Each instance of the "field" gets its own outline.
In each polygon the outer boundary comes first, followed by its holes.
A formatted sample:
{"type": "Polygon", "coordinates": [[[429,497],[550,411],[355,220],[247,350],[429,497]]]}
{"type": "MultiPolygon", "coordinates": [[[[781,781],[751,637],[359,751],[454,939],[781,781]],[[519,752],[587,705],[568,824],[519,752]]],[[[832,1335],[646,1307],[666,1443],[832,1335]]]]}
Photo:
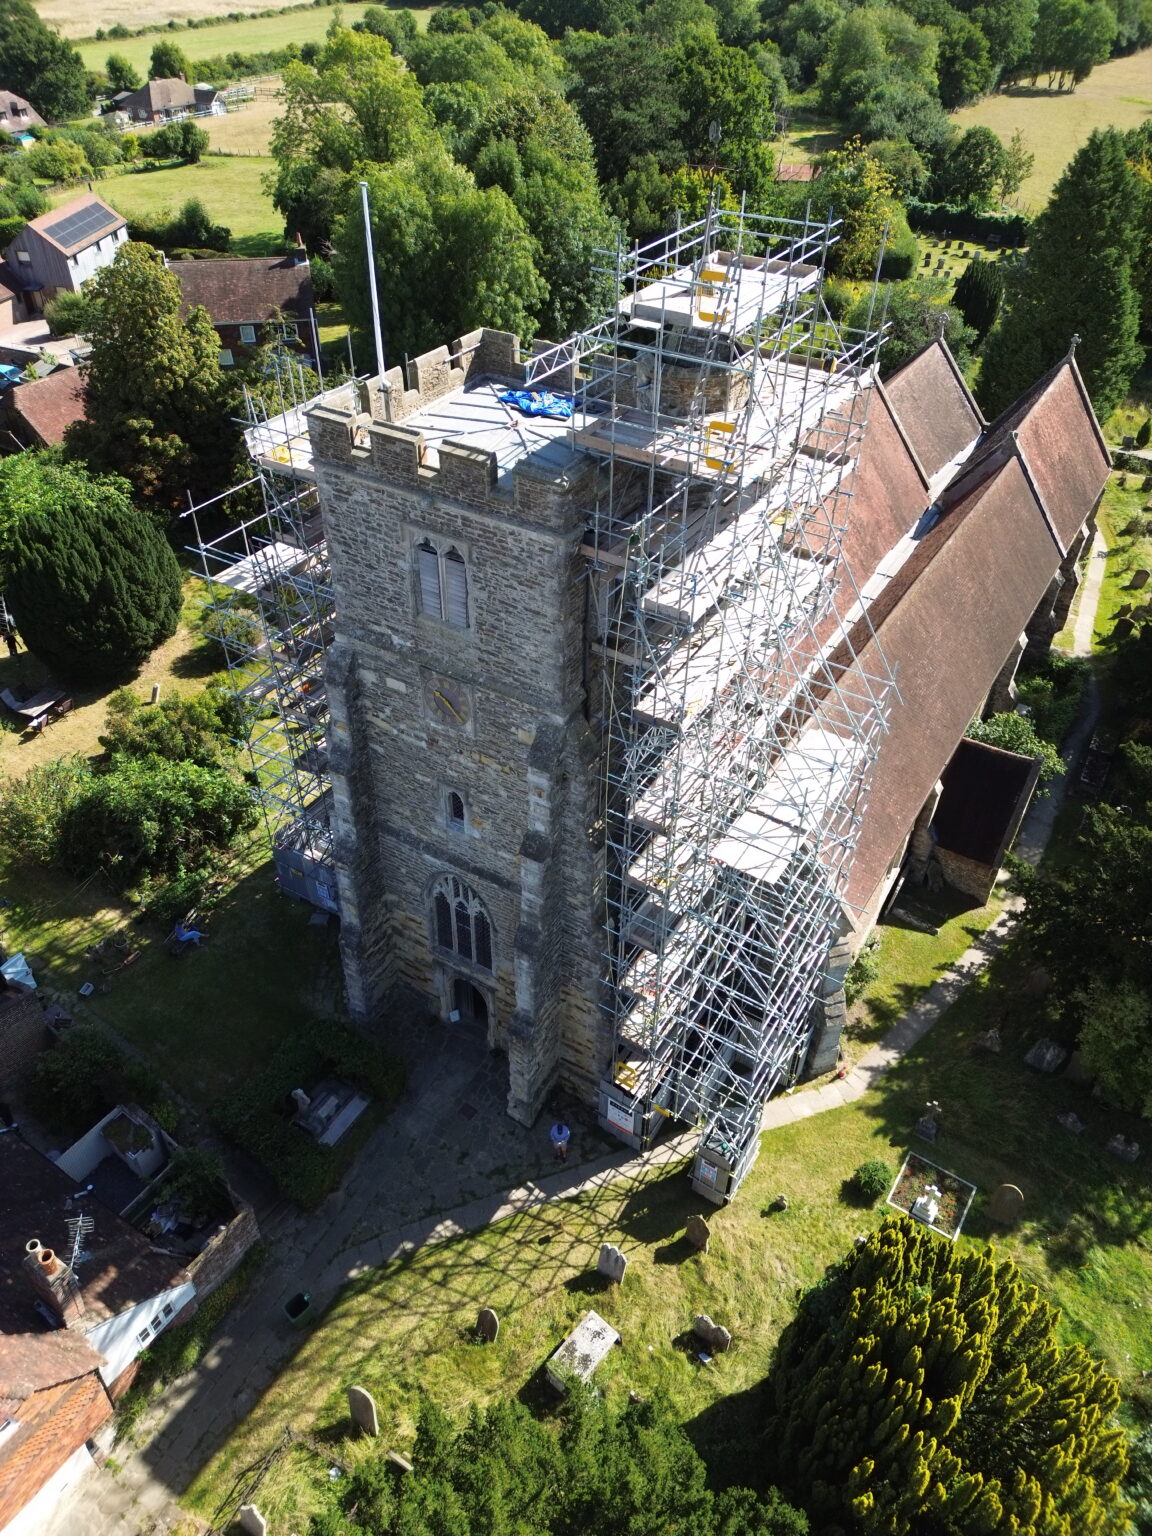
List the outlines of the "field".
{"type": "Polygon", "coordinates": [[[994,95],[954,114],[954,120],[962,130],[978,124],[991,128],[1006,141],[1018,127],[1036,159],[1033,172],[1019,194],[1023,205],[1035,212],[1043,206],[1062,170],[1093,129],[1110,125],[1125,129],[1139,126],[1152,112],[1152,50],[1145,50],[1125,58],[1115,59],[1099,67],[1072,93],[1057,94],[1022,86],[1003,94],[994,95]]]}
{"type": "MultiPolygon", "coordinates": [[[[230,228],[237,239],[250,241],[255,237],[280,238],[283,223],[261,185],[262,175],[274,166],[270,158],[259,156],[239,157],[208,157],[197,165],[111,175],[99,184],[100,196],[127,217],[175,211],[190,196],[202,199],[212,218],[230,228]]],[[[56,191],[52,196],[57,204],[76,196],[75,188],[56,191]]],[[[235,254],[259,254],[258,250],[240,247],[235,254]]]]}
{"type": "MultiPolygon", "coordinates": [[[[143,17],[130,0],[102,0],[81,11],[69,0],[41,0],[37,7],[44,19],[57,25],[65,35],[90,37],[97,26],[105,28],[118,22],[133,28],[155,17],[157,30],[134,38],[82,42],[77,48],[89,68],[102,69],[110,51],[125,55],[138,70],[146,71],[154,43],[160,38],[177,43],[192,60],[236,51],[251,53],[322,40],[337,13],[331,7],[321,6],[274,16],[191,29],[161,30],[163,20],[226,14],[237,7],[236,0],[167,0],[143,17]]],[[[361,18],[366,6],[358,2],[340,7],[346,27],[361,18]]],[[[419,23],[425,25],[430,8],[415,8],[419,23]]]]}
{"type": "Polygon", "coordinates": [[[208,132],[212,150],[237,155],[256,155],[267,156],[270,152],[272,126],[281,113],[282,105],[273,92],[279,87],[279,79],[274,79],[256,99],[223,116],[211,116],[199,120],[201,126],[208,132]]]}

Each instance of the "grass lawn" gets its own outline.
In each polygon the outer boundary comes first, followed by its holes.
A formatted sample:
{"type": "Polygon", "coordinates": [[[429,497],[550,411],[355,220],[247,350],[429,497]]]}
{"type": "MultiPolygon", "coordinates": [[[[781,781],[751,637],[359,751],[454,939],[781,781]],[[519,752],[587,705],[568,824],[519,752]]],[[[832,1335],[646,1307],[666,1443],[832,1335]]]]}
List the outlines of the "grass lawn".
{"type": "Polygon", "coordinates": [[[899,910],[939,929],[937,936],[922,932],[892,914],[873,931],[879,942],[879,973],[850,1010],[844,1041],[844,1055],[851,1063],[884,1035],[943,973],[979,938],[1003,908],[1003,897],[995,891],[988,905],[976,908],[968,897],[950,889],[934,894],[926,889],[912,897],[902,897],[899,910]]]}
{"type": "MultiPolygon", "coordinates": [[[[177,42],[191,60],[232,52],[255,53],[323,39],[336,11],[326,5],[233,22],[224,19],[236,6],[236,0],[160,0],[144,14],[128,0],[96,0],[95,4],[79,10],[72,0],[37,0],[37,12],[66,36],[91,38],[96,26],[105,29],[119,22],[131,28],[155,22],[155,30],[136,37],[83,42],[77,47],[88,69],[102,69],[110,51],[125,55],[139,71],[146,73],[153,45],[160,36],[177,42]],[[219,16],[221,24],[169,33],[165,24],[171,19],[182,20],[219,16]]],[[[367,4],[349,3],[341,6],[344,25],[349,26],[362,17],[367,4]]],[[[433,7],[413,7],[419,26],[424,27],[433,7]]]]}
{"type": "MultiPolygon", "coordinates": [[[[323,1456],[351,1463],[372,1448],[346,1437],[345,1387],[356,1381],[376,1394],[385,1444],[405,1451],[422,1391],[458,1414],[469,1403],[511,1394],[542,1405],[539,1368],[574,1322],[593,1306],[621,1331],[624,1344],[601,1368],[596,1383],[611,1392],[664,1390],[704,1452],[722,1455],[750,1409],[745,1393],[765,1375],[778,1334],[792,1313],[797,1289],[809,1287],[884,1211],[852,1204],[841,1187],[860,1161],[881,1156],[896,1174],[919,1109],[929,1097],[943,1102],[941,1140],[915,1148],[979,1189],[960,1244],[982,1245],[992,1237],[1064,1311],[1061,1334],[1103,1355],[1129,1388],[1152,1363],[1147,1307],[1152,1305],[1152,1174],[1147,1166],[1115,1163],[1102,1144],[1117,1129],[1140,1135],[1140,1125],[1098,1104],[1084,1089],[1030,1072],[1020,1058],[1037,1029],[1016,994],[983,987],[968,994],[877,1089],[855,1104],[767,1134],[754,1171],[733,1206],[713,1213],[693,1196],[682,1169],[663,1170],[647,1182],[622,1183],[419,1252],[355,1280],[189,1491],[188,1502],[203,1517],[222,1516],[234,1482],[291,1428],[318,1436],[323,1456]],[[735,1348],[704,1369],[684,1348],[693,1315],[701,1310],[733,1329],[735,1348]],[[984,1216],[989,1193],[1002,1181],[1017,1183],[1025,1194],[1025,1219],[1015,1232],[995,1235],[984,1216]],[[599,1243],[618,1242],[631,1261],[623,1287],[604,1291],[593,1272],[599,1243]],[[703,1208],[714,1233],[710,1253],[696,1256],[681,1239],[687,1215],[703,1208]],[[503,1322],[496,1346],[477,1346],[469,1335],[479,1305],[493,1305],[503,1322]],[[996,1057],[974,1047],[993,1018],[1001,1024],[1006,1048],[996,1057]],[[1053,1118],[1069,1106],[1088,1124],[1083,1137],[1070,1136],[1053,1118]],[[782,1191],[788,1211],[764,1215],[767,1203],[782,1191]]],[[[259,1505],[274,1529],[302,1529],[326,1482],[324,1462],[297,1450],[279,1462],[260,1489],[259,1505]]]]}
{"type": "Polygon", "coordinates": [[[1004,252],[974,242],[923,232],[916,232],[915,236],[920,250],[920,259],[913,277],[939,277],[954,285],[975,256],[979,255],[986,261],[997,261],[1004,252]]]}
{"type": "Polygon", "coordinates": [[[961,130],[981,124],[992,129],[1006,142],[1018,127],[1035,159],[1033,172],[1020,191],[1021,204],[1035,213],[1043,206],[1062,170],[1095,128],[1110,126],[1126,129],[1139,126],[1152,110],[1152,51],[1146,49],[1127,57],[1111,60],[1100,66],[1071,93],[1056,93],[1023,85],[985,99],[953,114],[953,120],[961,130]]]}
{"type": "MultiPolygon", "coordinates": [[[[0,778],[22,774],[30,768],[51,759],[73,754],[94,755],[101,751],[97,738],[104,727],[107,697],[116,685],[86,685],[73,688],[74,709],[57,723],[36,734],[22,731],[18,722],[4,710],[0,725],[0,778]]],[[[183,613],[176,635],[158,648],[144,663],[130,684],[142,698],[149,698],[152,684],[160,682],[163,697],[200,690],[212,669],[204,664],[200,651],[201,639],[193,627],[199,608],[197,579],[190,577],[185,580],[183,613]]],[[[0,659],[0,686],[27,697],[52,680],[48,667],[22,649],[17,657],[0,659]]]]}
{"type": "MultiPolygon", "coordinates": [[[[107,177],[99,186],[100,196],[127,217],[175,212],[190,196],[202,199],[213,220],[230,228],[235,238],[244,239],[259,237],[280,241],[283,223],[261,185],[263,174],[274,167],[272,159],[261,156],[229,157],[208,156],[198,164],[154,170],[130,171],[107,177]]],[[[76,196],[75,189],[58,189],[50,195],[57,204],[76,196]]],[[[237,254],[257,254],[255,250],[240,249],[237,254]]]]}
{"type": "Polygon", "coordinates": [[[1140,491],[1141,479],[1139,475],[1114,472],[1110,477],[1099,515],[1099,525],[1109,548],[1093,640],[1093,650],[1103,649],[1111,635],[1118,611],[1127,606],[1142,605],[1152,599],[1152,588],[1132,593],[1129,587],[1133,571],[1139,568],[1152,568],[1152,538],[1127,535],[1122,531],[1150,500],[1149,493],[1140,491]]]}

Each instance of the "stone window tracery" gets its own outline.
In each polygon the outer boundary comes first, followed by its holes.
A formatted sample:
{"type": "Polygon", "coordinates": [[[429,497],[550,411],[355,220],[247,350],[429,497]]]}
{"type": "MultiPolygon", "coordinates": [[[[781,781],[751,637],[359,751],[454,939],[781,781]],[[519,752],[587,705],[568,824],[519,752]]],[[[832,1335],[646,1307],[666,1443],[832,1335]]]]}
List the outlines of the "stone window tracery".
{"type": "Polygon", "coordinates": [[[432,900],[435,938],[441,948],[449,950],[482,969],[491,972],[493,968],[490,920],[482,900],[474,890],[455,875],[442,878],[435,887],[432,900]]]}

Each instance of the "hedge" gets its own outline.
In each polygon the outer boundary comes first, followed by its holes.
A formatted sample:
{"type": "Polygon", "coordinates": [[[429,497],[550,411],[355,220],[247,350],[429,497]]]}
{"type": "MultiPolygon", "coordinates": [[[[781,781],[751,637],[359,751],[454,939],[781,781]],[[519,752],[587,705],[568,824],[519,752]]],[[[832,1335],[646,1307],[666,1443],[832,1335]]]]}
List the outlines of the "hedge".
{"type": "Polygon", "coordinates": [[[1031,236],[1033,221],[1024,214],[1007,215],[976,211],[970,208],[942,203],[935,204],[909,199],[905,206],[910,226],[914,229],[968,240],[990,246],[1005,248],[1027,246],[1031,236]]]}

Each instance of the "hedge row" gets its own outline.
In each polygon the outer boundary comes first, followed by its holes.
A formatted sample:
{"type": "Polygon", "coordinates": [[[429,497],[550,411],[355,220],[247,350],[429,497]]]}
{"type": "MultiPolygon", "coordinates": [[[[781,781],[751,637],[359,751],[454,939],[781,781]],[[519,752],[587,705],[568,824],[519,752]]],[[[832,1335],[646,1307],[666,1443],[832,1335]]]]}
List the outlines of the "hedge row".
{"type": "Polygon", "coordinates": [[[944,203],[924,203],[910,198],[905,205],[909,223],[913,229],[973,241],[981,244],[1005,248],[1027,246],[1034,222],[1024,214],[997,214],[944,203]]]}

